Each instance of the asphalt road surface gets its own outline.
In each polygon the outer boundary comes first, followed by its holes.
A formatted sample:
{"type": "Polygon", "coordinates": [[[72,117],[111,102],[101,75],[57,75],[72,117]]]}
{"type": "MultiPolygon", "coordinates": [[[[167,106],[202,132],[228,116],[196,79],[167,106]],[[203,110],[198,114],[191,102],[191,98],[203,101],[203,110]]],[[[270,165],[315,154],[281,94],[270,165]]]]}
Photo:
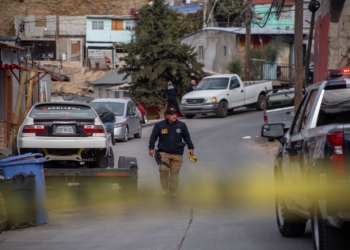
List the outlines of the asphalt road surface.
{"type": "Polygon", "coordinates": [[[278,231],[274,213],[273,154],[277,143],[270,144],[260,138],[260,131],[262,123],[262,113],[254,110],[240,109],[223,119],[210,116],[184,120],[188,126],[195,148],[195,154],[198,158],[198,163],[191,163],[185,154],[180,174],[179,196],[175,199],[160,197],[159,171],[153,158],[148,155],[148,141],[152,127],[144,128],[142,139],[131,139],[126,143],[121,142],[113,146],[116,162],[119,156],[137,156],[139,168],[139,192],[137,198],[125,199],[118,194],[118,184],[108,184],[89,189],[78,187],[61,190],[48,190],[49,224],[0,233],[0,250],[22,249],[29,250],[86,249],[121,249],[125,250],[144,249],[150,250],[171,249],[191,250],[196,249],[263,249],[267,250],[280,249],[312,249],[311,231],[309,222],[303,238],[283,238],[278,231]]]}

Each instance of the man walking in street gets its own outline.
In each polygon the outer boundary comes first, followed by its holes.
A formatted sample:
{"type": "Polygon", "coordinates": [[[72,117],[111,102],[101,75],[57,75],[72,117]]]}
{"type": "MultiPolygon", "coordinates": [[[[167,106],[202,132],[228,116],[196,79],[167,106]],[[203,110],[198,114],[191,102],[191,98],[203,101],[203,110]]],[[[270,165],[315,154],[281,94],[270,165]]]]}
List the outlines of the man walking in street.
{"type": "Polygon", "coordinates": [[[190,84],[188,88],[187,89],[187,93],[191,92],[191,91],[195,90],[196,86],[197,85],[196,80],[192,79],[190,84]]]}
{"type": "Polygon", "coordinates": [[[167,99],[167,109],[172,108],[172,106],[173,104],[176,110],[176,113],[178,113],[179,117],[183,117],[183,116],[180,110],[176,97],[178,93],[178,90],[176,86],[171,83],[173,82],[169,81],[168,80],[168,85],[165,89],[163,95],[163,97],[167,99]]]}
{"type": "Polygon", "coordinates": [[[174,108],[170,108],[166,110],[166,119],[155,124],[152,131],[149,142],[149,155],[153,157],[155,154],[155,144],[158,139],[158,149],[160,153],[161,159],[165,164],[161,163],[159,166],[160,178],[162,189],[162,195],[166,197],[170,188],[170,196],[176,199],[179,180],[179,172],[183,162],[183,158],[184,148],[186,144],[189,150],[189,154],[193,156],[194,154],[194,147],[189,134],[186,124],[178,120],[177,119],[174,108]]]}

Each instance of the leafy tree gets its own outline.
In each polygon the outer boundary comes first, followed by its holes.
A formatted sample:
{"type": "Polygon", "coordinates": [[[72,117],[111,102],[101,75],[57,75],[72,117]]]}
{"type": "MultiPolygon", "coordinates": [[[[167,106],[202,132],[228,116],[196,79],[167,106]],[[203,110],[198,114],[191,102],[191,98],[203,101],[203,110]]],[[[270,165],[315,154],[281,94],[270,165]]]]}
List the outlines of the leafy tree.
{"type": "Polygon", "coordinates": [[[242,79],[243,67],[244,69],[244,63],[242,59],[239,56],[235,55],[231,57],[233,58],[232,59],[231,62],[229,62],[226,68],[230,73],[239,75],[242,79]]]}
{"type": "MultiPolygon", "coordinates": [[[[215,18],[218,23],[219,27],[241,27],[240,23],[242,22],[241,18],[241,14],[244,8],[243,4],[243,0],[217,0],[213,12],[215,18]]],[[[211,4],[214,5],[215,1],[216,0],[210,0],[211,4]]]]}
{"type": "Polygon", "coordinates": [[[152,5],[145,5],[137,12],[136,29],[136,37],[131,43],[122,45],[126,56],[120,59],[126,63],[119,72],[124,72],[131,76],[132,80],[128,89],[131,91],[131,95],[146,106],[159,106],[161,115],[163,113],[165,101],[163,98],[163,92],[169,79],[179,88],[179,97],[184,94],[191,78],[198,78],[204,76],[202,69],[203,65],[197,62],[197,53],[194,52],[194,48],[184,44],[181,44],[178,38],[183,34],[177,30],[181,27],[178,21],[178,16],[164,4],[164,0],[154,0],[152,5]]]}

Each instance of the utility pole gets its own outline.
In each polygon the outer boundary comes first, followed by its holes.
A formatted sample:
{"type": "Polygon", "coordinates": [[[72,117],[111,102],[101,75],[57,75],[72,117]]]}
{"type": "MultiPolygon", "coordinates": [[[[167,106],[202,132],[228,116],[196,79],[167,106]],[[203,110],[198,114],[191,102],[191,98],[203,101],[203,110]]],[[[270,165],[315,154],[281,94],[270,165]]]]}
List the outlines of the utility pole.
{"type": "Polygon", "coordinates": [[[303,95],[303,0],[295,0],[295,17],[294,24],[295,28],[294,43],[295,49],[294,47],[295,63],[294,82],[294,88],[295,96],[294,100],[295,110],[297,110],[301,102],[303,95]]]}
{"type": "Polygon", "coordinates": [[[204,0],[204,4],[203,17],[203,29],[206,28],[206,19],[207,5],[207,0],[204,0]]]}
{"type": "Polygon", "coordinates": [[[247,0],[246,3],[246,20],[245,24],[246,28],[245,43],[245,61],[244,76],[244,80],[246,81],[250,80],[250,69],[251,49],[251,2],[252,4],[251,0],[247,0]]]}
{"type": "Polygon", "coordinates": [[[316,0],[311,0],[311,2],[309,4],[308,8],[312,14],[311,18],[309,34],[307,52],[306,51],[305,67],[304,86],[307,87],[308,83],[310,58],[312,42],[313,38],[313,34],[315,18],[315,13],[319,8],[320,7],[320,3],[316,0]]]}

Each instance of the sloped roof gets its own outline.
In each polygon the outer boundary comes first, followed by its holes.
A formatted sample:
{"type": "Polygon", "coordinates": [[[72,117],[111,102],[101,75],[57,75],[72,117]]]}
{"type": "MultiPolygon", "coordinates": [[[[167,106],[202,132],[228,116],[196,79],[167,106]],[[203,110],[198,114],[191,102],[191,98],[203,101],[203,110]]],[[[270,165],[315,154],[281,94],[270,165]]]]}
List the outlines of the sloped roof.
{"type": "Polygon", "coordinates": [[[126,73],[118,74],[120,73],[116,70],[111,73],[100,78],[96,80],[91,82],[92,85],[104,84],[108,85],[108,84],[112,85],[116,85],[130,82],[131,81],[131,77],[129,75],[125,80],[124,78],[126,75],[126,73]]]}
{"type": "MultiPolygon", "coordinates": [[[[293,30],[278,29],[268,28],[251,28],[251,34],[254,35],[294,35],[295,31],[293,30]]],[[[215,30],[219,31],[230,32],[238,34],[246,34],[246,28],[238,27],[224,28],[226,27],[207,27],[202,30],[215,30]]],[[[304,34],[308,34],[308,31],[303,31],[304,34]]]]}
{"type": "Polygon", "coordinates": [[[200,10],[201,10],[202,6],[198,4],[188,4],[190,5],[180,6],[169,6],[168,8],[174,11],[181,13],[195,13],[200,10]]]}

